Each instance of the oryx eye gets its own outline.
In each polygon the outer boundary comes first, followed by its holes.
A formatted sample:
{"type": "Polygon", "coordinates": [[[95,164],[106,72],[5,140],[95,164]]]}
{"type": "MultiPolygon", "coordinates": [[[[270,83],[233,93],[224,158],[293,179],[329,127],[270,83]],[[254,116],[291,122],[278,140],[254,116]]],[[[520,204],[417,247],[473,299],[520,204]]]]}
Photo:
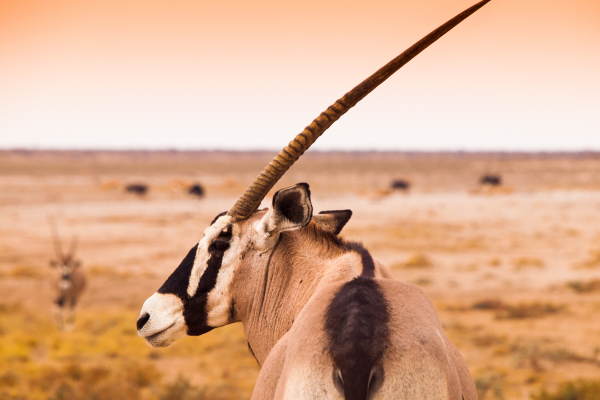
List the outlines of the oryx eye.
{"type": "Polygon", "coordinates": [[[216,240],[211,246],[212,249],[220,251],[226,251],[229,247],[229,243],[226,241],[216,240]]]}

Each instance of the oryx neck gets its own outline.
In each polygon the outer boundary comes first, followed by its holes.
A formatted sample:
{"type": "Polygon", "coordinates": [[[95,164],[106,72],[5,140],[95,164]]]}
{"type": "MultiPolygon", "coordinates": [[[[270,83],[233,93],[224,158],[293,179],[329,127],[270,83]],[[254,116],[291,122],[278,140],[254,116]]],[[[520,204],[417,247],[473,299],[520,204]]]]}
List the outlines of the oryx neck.
{"type": "Polygon", "coordinates": [[[260,281],[256,282],[249,311],[242,319],[249,344],[259,363],[263,362],[271,349],[277,342],[291,327],[295,319],[316,291],[322,286],[343,280],[348,280],[362,274],[361,263],[356,261],[361,259],[361,255],[333,235],[326,235],[311,223],[303,229],[282,233],[276,246],[266,254],[259,257],[265,260],[259,264],[261,270],[257,271],[260,281]]]}

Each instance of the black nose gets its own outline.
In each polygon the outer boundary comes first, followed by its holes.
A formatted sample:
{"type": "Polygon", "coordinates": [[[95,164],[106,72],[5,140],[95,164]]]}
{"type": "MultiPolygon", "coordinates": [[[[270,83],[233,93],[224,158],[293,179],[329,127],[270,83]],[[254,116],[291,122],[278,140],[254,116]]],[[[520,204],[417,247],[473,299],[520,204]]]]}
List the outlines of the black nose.
{"type": "Polygon", "coordinates": [[[70,278],[70,274],[63,274],[62,277],[63,280],[69,280],[70,278]]]}
{"type": "Polygon", "coordinates": [[[150,315],[147,313],[145,313],[141,315],[137,321],[137,329],[140,330],[143,328],[146,323],[150,318],[150,315]]]}

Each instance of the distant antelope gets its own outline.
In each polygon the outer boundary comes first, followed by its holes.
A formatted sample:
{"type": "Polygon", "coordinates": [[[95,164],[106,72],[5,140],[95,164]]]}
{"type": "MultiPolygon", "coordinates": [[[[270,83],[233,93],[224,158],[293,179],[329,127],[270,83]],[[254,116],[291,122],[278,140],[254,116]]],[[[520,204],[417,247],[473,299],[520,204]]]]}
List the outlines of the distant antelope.
{"type": "Polygon", "coordinates": [[[188,194],[196,196],[200,198],[204,197],[204,189],[201,184],[197,183],[191,185],[188,190],[188,194]]]}
{"type": "Polygon", "coordinates": [[[351,216],[350,210],[328,211],[313,215],[309,186],[303,183],[280,190],[273,196],[271,208],[257,211],[262,200],[279,179],[331,124],[403,65],[457,24],[490,0],[485,0],[470,8],[428,35],[345,95],[316,119],[272,160],[240,197],[231,210],[218,215],[204,232],[204,236],[166,281],[143,305],[137,325],[139,335],[153,346],[167,346],[186,335],[197,336],[232,322],[242,322],[250,350],[262,367],[252,399],[433,399],[476,400],[476,390],[468,369],[458,351],[445,334],[432,302],[417,286],[393,280],[384,267],[375,261],[362,244],[344,241],[338,235],[351,216]]]}
{"type": "Polygon", "coordinates": [[[410,182],[407,181],[402,179],[397,179],[393,181],[391,185],[391,188],[395,190],[402,190],[406,191],[409,190],[410,186],[410,182]]]}
{"type": "Polygon", "coordinates": [[[75,259],[75,253],[78,241],[77,236],[73,237],[70,244],[68,253],[65,255],[62,251],[61,240],[53,220],[51,220],[51,226],[55,250],[57,259],[50,261],[50,266],[55,269],[56,274],[53,280],[53,288],[56,294],[54,303],[55,321],[59,330],[72,329],[74,322],[74,308],[86,285],[86,280],[85,275],[80,267],[81,265],[80,261],[75,259]]]}
{"type": "Polygon", "coordinates": [[[479,181],[481,185],[500,186],[502,183],[502,177],[499,175],[486,174],[481,177],[479,181]]]}
{"type": "Polygon", "coordinates": [[[131,184],[127,185],[125,189],[128,193],[132,193],[141,196],[147,194],[148,190],[148,185],[139,183],[134,183],[136,184],[131,184]]]}

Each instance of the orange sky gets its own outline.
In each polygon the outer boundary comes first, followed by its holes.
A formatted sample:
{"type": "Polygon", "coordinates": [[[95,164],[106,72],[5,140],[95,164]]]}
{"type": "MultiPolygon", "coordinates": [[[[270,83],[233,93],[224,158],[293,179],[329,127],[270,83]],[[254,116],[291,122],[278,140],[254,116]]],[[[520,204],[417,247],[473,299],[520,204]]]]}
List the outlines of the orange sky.
{"type": "MultiPolygon", "coordinates": [[[[280,148],[336,99],[424,35],[475,2],[471,0],[325,1],[281,2],[263,1],[60,1],[0,0],[0,147],[85,148],[280,148]]],[[[412,61],[340,120],[317,144],[316,148],[433,150],[600,149],[600,0],[494,0],[412,61]]]]}

